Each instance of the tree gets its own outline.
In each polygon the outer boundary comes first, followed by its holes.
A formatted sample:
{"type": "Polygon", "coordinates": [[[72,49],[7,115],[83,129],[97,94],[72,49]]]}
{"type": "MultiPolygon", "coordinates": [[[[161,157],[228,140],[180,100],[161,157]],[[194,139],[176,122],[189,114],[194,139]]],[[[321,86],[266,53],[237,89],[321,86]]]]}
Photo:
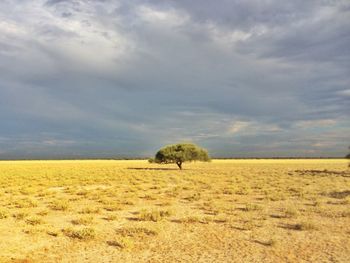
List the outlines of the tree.
{"type": "Polygon", "coordinates": [[[158,163],[163,164],[176,163],[180,170],[182,168],[182,162],[203,161],[207,162],[211,160],[206,150],[194,144],[188,143],[184,143],[182,144],[169,145],[160,149],[156,154],[154,159],[149,160],[150,163],[158,163]]]}
{"type": "MultiPolygon", "coordinates": [[[[347,156],[346,154],[346,158],[349,159],[350,159],[350,152],[347,156]]],[[[350,168],[350,164],[349,162],[349,166],[350,168]]],[[[350,146],[349,149],[350,151],[350,146]]]]}

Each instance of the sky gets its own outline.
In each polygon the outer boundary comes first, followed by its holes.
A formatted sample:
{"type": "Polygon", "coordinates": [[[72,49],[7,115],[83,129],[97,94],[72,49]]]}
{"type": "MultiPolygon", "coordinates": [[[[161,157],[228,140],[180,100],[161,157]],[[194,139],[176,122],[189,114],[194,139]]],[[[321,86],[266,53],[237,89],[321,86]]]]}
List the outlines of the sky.
{"type": "Polygon", "coordinates": [[[149,157],[164,145],[180,142],[192,142],[208,149],[213,157],[338,157],[347,155],[350,138],[350,0],[295,0],[291,1],[271,0],[152,0],[111,1],[107,0],[1,0],[0,5],[0,159],[149,157]]]}

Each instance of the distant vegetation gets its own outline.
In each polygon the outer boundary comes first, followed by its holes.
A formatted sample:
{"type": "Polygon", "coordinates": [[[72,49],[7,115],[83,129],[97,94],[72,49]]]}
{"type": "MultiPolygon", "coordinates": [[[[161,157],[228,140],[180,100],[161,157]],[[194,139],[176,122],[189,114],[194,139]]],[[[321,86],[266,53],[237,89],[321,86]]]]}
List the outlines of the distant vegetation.
{"type": "Polygon", "coordinates": [[[163,164],[176,163],[180,170],[182,168],[182,163],[186,162],[199,161],[204,161],[206,162],[211,160],[208,154],[207,150],[204,149],[194,144],[187,143],[185,144],[181,144],[169,145],[159,150],[156,154],[154,160],[153,158],[149,159],[149,163],[159,163],[163,164]]]}

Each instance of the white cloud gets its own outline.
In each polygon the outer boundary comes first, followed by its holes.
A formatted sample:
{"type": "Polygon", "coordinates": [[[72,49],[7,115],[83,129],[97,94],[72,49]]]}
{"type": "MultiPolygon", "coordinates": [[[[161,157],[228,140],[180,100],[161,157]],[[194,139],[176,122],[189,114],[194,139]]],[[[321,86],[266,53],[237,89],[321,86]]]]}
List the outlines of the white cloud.
{"type": "Polygon", "coordinates": [[[338,95],[346,97],[350,97],[350,89],[345,89],[347,90],[344,90],[337,92],[338,95]]]}
{"type": "Polygon", "coordinates": [[[332,146],[333,144],[329,142],[318,142],[314,143],[311,145],[312,147],[321,148],[332,146]]]}
{"type": "Polygon", "coordinates": [[[236,121],[228,128],[228,133],[231,135],[241,134],[246,135],[262,134],[280,132],[283,130],[276,124],[260,123],[261,122],[251,121],[236,121]]]}
{"type": "Polygon", "coordinates": [[[326,127],[330,128],[335,125],[337,124],[337,120],[329,119],[320,119],[316,120],[308,120],[300,121],[296,123],[296,127],[305,129],[310,128],[319,128],[326,127]]]}
{"type": "Polygon", "coordinates": [[[249,126],[251,126],[252,123],[251,122],[243,121],[235,121],[229,128],[228,132],[230,132],[228,133],[234,135],[246,130],[249,126]]]}
{"type": "Polygon", "coordinates": [[[166,26],[175,27],[183,25],[188,22],[189,22],[189,16],[185,13],[181,13],[178,11],[174,9],[163,10],[152,8],[148,6],[143,5],[143,6],[138,7],[136,12],[143,21],[151,23],[157,24],[160,26],[166,26]]]}

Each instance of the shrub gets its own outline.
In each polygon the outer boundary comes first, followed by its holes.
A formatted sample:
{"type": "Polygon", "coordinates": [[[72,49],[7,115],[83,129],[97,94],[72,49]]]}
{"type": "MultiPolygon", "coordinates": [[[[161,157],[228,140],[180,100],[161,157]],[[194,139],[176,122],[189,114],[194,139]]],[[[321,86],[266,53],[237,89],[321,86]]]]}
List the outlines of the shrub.
{"type": "Polygon", "coordinates": [[[197,193],[195,193],[190,196],[186,197],[185,199],[189,201],[199,201],[201,197],[201,193],[199,192],[197,193]]]}
{"type": "Polygon", "coordinates": [[[87,208],[83,208],[79,213],[84,214],[96,214],[100,212],[100,208],[96,207],[95,208],[93,207],[85,207],[87,208]]]}
{"type": "Polygon", "coordinates": [[[92,228],[84,228],[75,230],[71,228],[68,228],[63,230],[63,233],[67,236],[71,238],[82,240],[90,240],[94,238],[95,238],[96,234],[94,229],[92,228]]]}
{"type": "Polygon", "coordinates": [[[302,223],[295,224],[295,229],[298,230],[314,230],[318,229],[314,223],[309,221],[304,221],[306,222],[300,222],[302,223]]]}
{"type": "Polygon", "coordinates": [[[142,227],[132,227],[128,228],[120,228],[116,230],[116,233],[124,237],[128,236],[131,237],[138,237],[151,236],[155,236],[159,233],[157,231],[149,229],[142,227]]]}
{"type": "Polygon", "coordinates": [[[57,200],[53,202],[50,206],[51,209],[59,211],[66,211],[68,209],[69,205],[68,201],[66,200],[57,200]]]}
{"type": "Polygon", "coordinates": [[[180,223],[188,223],[186,224],[195,223],[207,224],[212,221],[213,221],[212,218],[208,217],[201,217],[193,215],[191,216],[189,216],[176,220],[180,223]]]}
{"type": "Polygon", "coordinates": [[[22,220],[29,215],[28,214],[27,212],[19,212],[12,215],[16,220],[22,220]]]}
{"type": "Polygon", "coordinates": [[[24,221],[28,224],[33,225],[35,225],[42,224],[43,222],[41,218],[37,217],[33,217],[35,216],[28,218],[24,221]]]}
{"type": "Polygon", "coordinates": [[[77,225],[88,225],[93,223],[94,218],[91,216],[86,216],[82,217],[79,218],[71,220],[72,224],[77,225]]]}
{"type": "Polygon", "coordinates": [[[153,210],[149,211],[145,210],[141,210],[141,211],[139,214],[139,220],[144,221],[151,221],[156,222],[161,220],[165,217],[169,216],[173,213],[172,212],[171,210],[153,210]]]}
{"type": "Polygon", "coordinates": [[[286,206],[288,207],[284,207],[283,210],[284,215],[286,218],[290,218],[297,217],[299,213],[299,211],[293,206],[286,206]]]}
{"type": "Polygon", "coordinates": [[[108,211],[115,211],[122,210],[122,206],[119,204],[109,204],[103,207],[103,208],[108,211]]]}
{"type": "Polygon", "coordinates": [[[28,199],[30,198],[26,199],[18,200],[15,202],[15,206],[18,208],[30,208],[37,207],[38,205],[37,201],[32,199],[28,199]]]}
{"type": "Polygon", "coordinates": [[[125,250],[132,249],[134,247],[134,243],[131,239],[123,237],[122,237],[115,240],[107,241],[107,244],[111,246],[117,247],[121,249],[127,249],[125,250]]]}
{"type": "Polygon", "coordinates": [[[243,209],[243,210],[248,212],[251,211],[259,211],[263,209],[262,207],[257,204],[251,203],[247,203],[243,209]]]}
{"type": "Polygon", "coordinates": [[[0,219],[4,219],[8,217],[8,211],[4,209],[0,209],[0,219]]]}

